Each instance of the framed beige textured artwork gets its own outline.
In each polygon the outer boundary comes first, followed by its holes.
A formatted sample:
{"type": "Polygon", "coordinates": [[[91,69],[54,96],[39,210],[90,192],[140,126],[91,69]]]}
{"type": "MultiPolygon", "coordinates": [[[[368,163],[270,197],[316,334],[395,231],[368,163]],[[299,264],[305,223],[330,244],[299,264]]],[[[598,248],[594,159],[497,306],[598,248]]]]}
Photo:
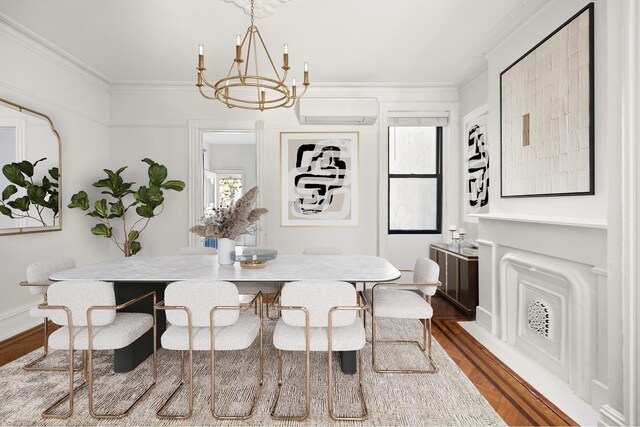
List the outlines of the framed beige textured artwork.
{"type": "Polygon", "coordinates": [[[595,195],[594,110],[594,5],[590,3],[538,44],[502,72],[500,78],[501,162],[501,197],[529,197],[595,195]]]}
{"type": "Polygon", "coordinates": [[[359,132],[281,132],[280,137],[281,161],[281,226],[357,226],[359,217],[358,204],[359,177],[358,164],[359,132]]]}

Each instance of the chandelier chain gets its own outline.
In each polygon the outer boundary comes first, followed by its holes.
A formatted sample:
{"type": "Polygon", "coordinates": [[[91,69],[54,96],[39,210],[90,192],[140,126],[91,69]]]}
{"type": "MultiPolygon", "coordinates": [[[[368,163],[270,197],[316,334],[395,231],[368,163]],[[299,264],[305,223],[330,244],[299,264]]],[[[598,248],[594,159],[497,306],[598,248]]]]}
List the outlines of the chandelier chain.
{"type": "Polygon", "coordinates": [[[253,28],[254,24],[254,0],[251,0],[251,25],[253,28]]]}

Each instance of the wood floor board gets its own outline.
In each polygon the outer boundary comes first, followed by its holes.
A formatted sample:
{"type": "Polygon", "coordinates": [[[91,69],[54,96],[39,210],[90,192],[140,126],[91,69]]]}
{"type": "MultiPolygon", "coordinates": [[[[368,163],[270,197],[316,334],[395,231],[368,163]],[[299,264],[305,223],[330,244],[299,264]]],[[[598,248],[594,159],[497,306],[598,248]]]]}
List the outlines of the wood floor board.
{"type": "MultiPolygon", "coordinates": [[[[554,425],[561,426],[578,424],[565,414],[505,365],[461,327],[457,321],[467,321],[467,317],[455,307],[442,298],[434,297],[432,303],[434,309],[433,336],[508,425],[513,426],[554,425]]],[[[0,367],[42,346],[42,324],[0,343],[0,367]]],[[[56,328],[52,325],[51,332],[56,328]]]]}
{"type": "Polygon", "coordinates": [[[446,301],[442,298],[440,302],[434,301],[434,336],[452,358],[466,374],[492,406],[509,425],[576,425],[578,424],[565,414],[505,365],[461,327],[457,322],[467,320],[465,316],[459,313],[457,319],[445,305],[446,301]]]}

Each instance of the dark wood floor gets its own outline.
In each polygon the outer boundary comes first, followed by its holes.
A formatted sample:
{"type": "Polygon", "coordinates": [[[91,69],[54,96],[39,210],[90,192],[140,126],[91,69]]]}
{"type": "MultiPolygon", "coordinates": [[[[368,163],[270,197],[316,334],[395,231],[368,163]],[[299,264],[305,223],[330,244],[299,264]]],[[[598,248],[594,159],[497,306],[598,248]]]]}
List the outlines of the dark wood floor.
{"type": "Polygon", "coordinates": [[[434,297],[432,303],[434,309],[433,336],[442,346],[506,423],[511,426],[562,426],[578,424],[560,410],[520,377],[505,365],[460,326],[457,322],[467,320],[465,316],[455,307],[440,297],[434,297]]]}
{"type": "MultiPolygon", "coordinates": [[[[507,367],[456,323],[467,318],[443,298],[434,297],[433,302],[434,312],[433,333],[435,338],[469,378],[500,416],[511,426],[531,426],[536,425],[554,426],[577,425],[574,421],[556,407],[516,374],[507,367]]],[[[0,367],[42,346],[42,325],[13,338],[0,342],[0,367]]]]}

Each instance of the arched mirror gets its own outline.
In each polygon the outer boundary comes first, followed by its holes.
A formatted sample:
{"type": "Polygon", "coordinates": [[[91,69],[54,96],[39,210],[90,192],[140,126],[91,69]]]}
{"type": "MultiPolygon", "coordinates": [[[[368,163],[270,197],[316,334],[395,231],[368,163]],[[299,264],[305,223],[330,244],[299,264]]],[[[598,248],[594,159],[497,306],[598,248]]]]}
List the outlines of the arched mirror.
{"type": "Polygon", "coordinates": [[[46,115],[7,100],[0,98],[0,235],[53,231],[61,230],[61,141],[53,123],[46,115]]]}

